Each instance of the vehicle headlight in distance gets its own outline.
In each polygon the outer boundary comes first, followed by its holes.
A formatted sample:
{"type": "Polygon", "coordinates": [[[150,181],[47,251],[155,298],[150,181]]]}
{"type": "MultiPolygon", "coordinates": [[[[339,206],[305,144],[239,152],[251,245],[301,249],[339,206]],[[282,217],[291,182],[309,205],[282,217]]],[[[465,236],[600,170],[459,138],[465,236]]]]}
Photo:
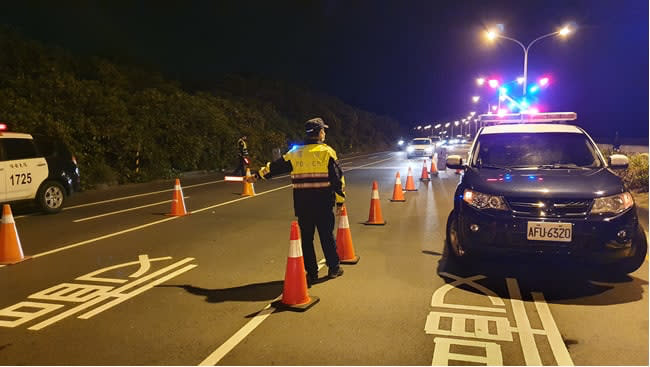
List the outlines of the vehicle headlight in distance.
{"type": "Polygon", "coordinates": [[[414,151],[416,149],[412,146],[408,146],[406,149],[409,153],[414,151]]]}
{"type": "Polygon", "coordinates": [[[463,200],[471,206],[480,209],[508,210],[503,198],[501,196],[497,196],[486,194],[476,191],[469,189],[465,189],[463,197],[463,200]]]}
{"type": "Polygon", "coordinates": [[[634,202],[632,196],[629,192],[625,192],[620,194],[595,199],[593,206],[591,210],[591,214],[617,214],[622,212],[628,209],[633,206],[634,202]]]}
{"type": "Polygon", "coordinates": [[[401,146],[405,143],[404,142],[403,140],[399,140],[398,143],[399,146],[401,146]]]}

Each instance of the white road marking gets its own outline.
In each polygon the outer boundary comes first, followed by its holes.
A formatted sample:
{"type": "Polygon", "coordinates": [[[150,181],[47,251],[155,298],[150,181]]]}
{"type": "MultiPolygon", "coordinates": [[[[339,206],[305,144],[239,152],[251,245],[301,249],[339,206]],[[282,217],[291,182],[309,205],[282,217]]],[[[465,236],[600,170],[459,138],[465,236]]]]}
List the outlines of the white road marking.
{"type": "MultiPolygon", "coordinates": [[[[82,219],[73,220],[74,223],[95,219],[107,216],[135,210],[144,208],[158,205],[171,202],[173,200],[165,200],[165,201],[139,206],[125,209],[93,216],[89,217],[81,218],[82,219]]],[[[189,198],[189,196],[184,196],[185,199],[189,198]]]]}
{"type": "Polygon", "coordinates": [[[526,366],[541,366],[542,362],[538,352],[534,337],[532,333],[522,332],[522,330],[529,330],[531,329],[529,320],[526,313],[525,308],[517,282],[514,278],[506,278],[507,288],[511,298],[511,303],[516,325],[519,330],[519,334],[521,345],[525,360],[526,366]]]}
{"type": "MultiPolygon", "coordinates": [[[[200,363],[199,366],[214,366],[227,354],[244,339],[271,314],[277,309],[271,306],[271,304],[276,301],[281,299],[282,294],[267,305],[246,324],[221,345],[200,363]]],[[[324,266],[325,259],[319,261],[318,271],[324,266]]]]}
{"type": "Polygon", "coordinates": [[[551,349],[556,361],[559,366],[573,366],[574,364],[563,341],[562,337],[554,321],[548,305],[545,300],[544,295],[540,292],[531,292],[537,312],[540,318],[542,324],[542,328],[546,331],[551,349]]]}

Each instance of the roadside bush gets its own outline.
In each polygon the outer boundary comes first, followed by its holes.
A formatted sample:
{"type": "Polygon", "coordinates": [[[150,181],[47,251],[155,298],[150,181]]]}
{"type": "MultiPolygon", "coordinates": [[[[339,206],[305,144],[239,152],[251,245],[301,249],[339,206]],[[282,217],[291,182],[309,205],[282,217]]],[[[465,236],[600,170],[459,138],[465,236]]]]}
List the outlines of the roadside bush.
{"type": "Polygon", "coordinates": [[[629,168],[623,172],[623,176],[622,177],[629,189],[638,191],[639,192],[648,192],[649,178],[649,160],[647,154],[637,154],[629,156],[630,160],[629,168]]]}

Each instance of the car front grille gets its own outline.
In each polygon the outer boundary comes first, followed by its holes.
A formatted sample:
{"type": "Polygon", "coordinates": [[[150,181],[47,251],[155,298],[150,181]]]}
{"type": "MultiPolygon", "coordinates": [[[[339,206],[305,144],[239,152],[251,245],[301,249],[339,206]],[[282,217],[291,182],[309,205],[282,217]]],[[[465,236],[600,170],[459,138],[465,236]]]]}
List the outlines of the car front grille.
{"type": "Polygon", "coordinates": [[[549,199],[527,198],[505,198],[512,211],[513,215],[524,217],[547,218],[582,218],[587,216],[592,204],[592,200],[588,199],[549,199]]]}

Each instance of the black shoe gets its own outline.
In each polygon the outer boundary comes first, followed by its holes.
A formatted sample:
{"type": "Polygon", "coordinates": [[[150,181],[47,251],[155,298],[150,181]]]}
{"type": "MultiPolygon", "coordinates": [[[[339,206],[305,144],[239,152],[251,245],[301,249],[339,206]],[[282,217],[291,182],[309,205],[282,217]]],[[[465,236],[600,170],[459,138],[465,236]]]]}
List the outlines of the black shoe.
{"type": "Polygon", "coordinates": [[[307,283],[308,288],[309,288],[318,281],[318,275],[312,275],[308,274],[306,275],[307,283]]]}
{"type": "Polygon", "coordinates": [[[328,277],[329,279],[333,279],[339,276],[343,275],[344,272],[342,268],[340,266],[334,269],[330,269],[328,272],[328,277]]]}

